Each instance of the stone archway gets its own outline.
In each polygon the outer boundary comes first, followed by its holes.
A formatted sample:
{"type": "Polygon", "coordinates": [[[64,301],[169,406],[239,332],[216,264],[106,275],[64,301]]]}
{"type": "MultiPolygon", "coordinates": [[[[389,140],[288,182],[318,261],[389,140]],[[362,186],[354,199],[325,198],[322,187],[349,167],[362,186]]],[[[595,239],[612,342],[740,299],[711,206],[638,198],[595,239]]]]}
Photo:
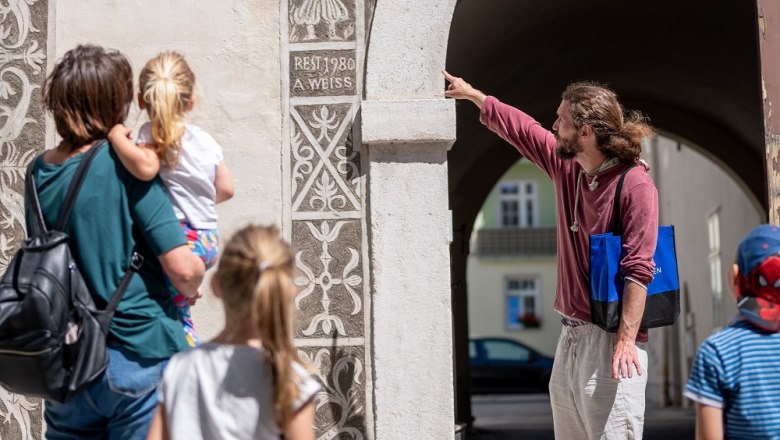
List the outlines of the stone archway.
{"type": "MultiPolygon", "coordinates": [[[[714,11],[709,3],[699,0],[679,2],[673,6],[645,3],[615,9],[605,1],[585,3],[563,0],[547,3],[522,4],[508,0],[486,3],[475,0],[461,0],[455,10],[448,48],[447,68],[451,73],[461,76],[478,88],[528,112],[548,128],[552,124],[562,88],[571,80],[588,79],[607,83],[617,91],[626,106],[644,111],[658,128],[704,148],[704,153],[721,165],[759,205],[766,209],[765,152],[761,103],[760,61],[758,56],[756,2],[733,3],[714,11]]],[[[458,420],[468,421],[470,417],[468,391],[466,260],[471,229],[482,201],[496,180],[518,156],[514,150],[479,125],[477,109],[468,103],[458,106],[457,141],[449,155],[450,196],[456,234],[452,249],[453,291],[458,390],[458,420]]]]}
{"type": "Polygon", "coordinates": [[[449,438],[453,437],[452,326],[449,287],[447,153],[455,138],[454,102],[443,100],[443,80],[441,76],[454,1],[282,0],[281,5],[282,38],[283,196],[284,223],[297,250],[298,264],[307,275],[297,280],[302,290],[295,301],[300,311],[296,329],[296,343],[304,357],[317,367],[325,390],[318,400],[317,424],[319,438],[347,435],[357,439],[386,438],[449,438]]]}
{"type": "Polygon", "coordinates": [[[442,74],[450,22],[455,1],[418,0],[380,1],[375,11],[367,52],[365,88],[361,111],[361,135],[368,161],[368,187],[371,248],[374,344],[376,438],[415,438],[436,439],[453,438],[454,414],[452,325],[449,258],[447,249],[450,226],[448,197],[447,153],[455,138],[454,102],[444,99],[442,74]]]}

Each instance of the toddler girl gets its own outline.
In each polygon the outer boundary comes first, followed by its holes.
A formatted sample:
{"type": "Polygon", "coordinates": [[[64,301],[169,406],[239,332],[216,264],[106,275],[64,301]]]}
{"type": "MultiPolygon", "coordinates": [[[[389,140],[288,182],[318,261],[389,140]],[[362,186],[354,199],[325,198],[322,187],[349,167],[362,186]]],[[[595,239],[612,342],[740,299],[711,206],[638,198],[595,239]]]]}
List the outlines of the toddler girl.
{"type": "Polygon", "coordinates": [[[226,245],[212,280],[213,291],[224,303],[226,326],[216,339],[195,349],[179,353],[172,358],[165,370],[159,392],[158,408],[147,439],[167,438],[195,440],[206,439],[279,439],[282,433],[285,440],[313,440],[314,404],[312,400],[321,387],[300,363],[292,339],[292,303],[294,294],[292,253],[290,245],[282,240],[276,227],[248,226],[236,233],[226,245]]]}
{"type": "MultiPolygon", "coordinates": [[[[217,218],[215,204],[230,199],[233,195],[233,183],[220,146],[211,136],[197,127],[184,122],[185,114],[193,108],[195,102],[194,87],[196,77],[181,54],[174,52],[165,52],[150,60],[141,71],[139,82],[140,90],[138,98],[139,107],[147,111],[150,121],[140,128],[136,144],[130,139],[131,130],[120,124],[113,127],[108,137],[119,158],[128,171],[140,180],[151,180],[159,173],[168,190],[176,214],[181,223],[193,252],[202,259],[207,269],[214,264],[218,251],[217,218]]],[[[169,289],[173,297],[190,346],[197,346],[199,342],[191,319],[188,300],[169,283],[169,289]]]]}

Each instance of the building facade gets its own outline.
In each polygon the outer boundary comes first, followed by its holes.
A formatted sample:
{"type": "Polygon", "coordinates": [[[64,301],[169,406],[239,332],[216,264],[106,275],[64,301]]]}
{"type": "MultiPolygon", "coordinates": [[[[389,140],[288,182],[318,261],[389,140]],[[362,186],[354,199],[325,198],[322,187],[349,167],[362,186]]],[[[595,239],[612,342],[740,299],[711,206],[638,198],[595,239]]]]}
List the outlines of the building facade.
{"type": "Polygon", "coordinates": [[[471,242],[467,276],[469,293],[469,328],[472,336],[501,336],[519,340],[549,356],[553,356],[560,331],[560,318],[552,309],[557,277],[556,250],[556,209],[553,185],[548,176],[527,160],[521,159],[504,174],[491,191],[477,217],[471,242]]]}
{"type": "MultiPolygon", "coordinates": [[[[303,357],[316,367],[324,390],[317,398],[317,437],[323,439],[452,439],[455,421],[468,421],[466,338],[459,287],[466,271],[462,256],[449,248],[462,249],[472,223],[471,195],[490,180],[492,163],[501,162],[499,150],[487,148],[491,161],[465,148],[451,150],[456,134],[454,101],[445,99],[441,67],[456,68],[453,73],[479,80],[466,66],[482,70],[492,93],[520,94],[533,112],[552,114],[563,76],[612,79],[653,112],[657,122],[693,139],[719,138],[716,154],[734,159],[728,162],[759,195],[764,180],[749,173],[762,160],[765,146],[754,128],[761,115],[748,104],[759,96],[753,51],[756,23],[754,5],[735,2],[711,12],[735,26],[711,25],[716,37],[684,25],[695,9],[695,2],[682,2],[669,18],[666,6],[647,1],[619,9],[604,1],[583,9],[553,6],[447,0],[237,0],[214,2],[158,1],[110,2],[63,0],[5,0],[0,8],[0,272],[24,237],[22,189],[24,169],[36,153],[56,145],[55,129],[41,107],[40,90],[47,72],[66,51],[80,43],[96,43],[127,54],[136,72],[156,52],[173,49],[184,53],[197,75],[199,102],[190,121],[209,131],[222,145],[238,189],[234,199],[219,207],[221,236],[225,237],[248,222],[277,223],[292,242],[303,274],[298,279],[296,342],[303,357]],[[603,38],[587,56],[631,55],[638,38],[670,38],[640,43],[654,51],[616,71],[612,62],[582,63],[583,51],[564,51],[584,14],[604,10],[631,18],[617,21],[631,24],[639,17],[665,17],[670,29],[693,33],[697,38],[679,38],[677,34],[630,31],[631,38],[603,38]],[[668,60],[668,52],[678,53],[679,68],[651,71],[646,66],[664,66],[648,55],[668,60]],[[570,26],[549,26],[570,12],[570,26]],[[448,43],[465,56],[448,60],[448,43]],[[466,25],[453,21],[456,2],[466,25]],[[516,81],[508,81],[507,72],[523,72],[516,81]],[[701,67],[716,85],[702,81],[701,67]],[[534,65],[508,65],[509,61],[534,65]]],[[[41,439],[41,402],[0,391],[0,438],[41,439]]],[[[218,301],[208,295],[193,311],[205,339],[221,328],[223,318],[218,301]]],[[[522,311],[532,291],[553,285],[542,275],[541,286],[519,278],[513,307],[522,311]]],[[[711,262],[729,244],[723,240],[707,252],[711,262]]],[[[127,123],[138,126],[144,121],[136,108],[127,123]]],[[[542,313],[540,330],[547,331],[552,321],[542,313]]],[[[515,222],[525,222],[519,198],[515,222]]],[[[550,310],[544,296],[532,308],[550,310]]],[[[777,80],[764,81],[771,97],[777,80]]],[[[459,130],[464,143],[469,145],[470,132],[459,130]]],[[[599,35],[582,32],[577,38],[599,35]]]]}
{"type": "MultiPolygon", "coordinates": [[[[440,69],[445,63],[447,37],[455,0],[433,1],[313,0],[197,2],[172,1],[100,2],[10,0],[0,3],[0,209],[0,272],[24,238],[23,177],[27,164],[38,153],[57,144],[56,131],[41,107],[40,90],[47,73],[64,53],[78,44],[91,43],[119,50],[129,58],[136,74],[148,59],[165,49],[182,52],[196,73],[199,101],[189,121],[209,132],[221,144],[236,184],[236,197],[218,208],[220,235],[225,238],[248,222],[279,224],[293,245],[299,274],[297,278],[295,341],[300,356],[314,367],[323,389],[316,397],[316,436],[321,439],[446,438],[454,437],[454,406],[448,212],[447,153],[455,138],[454,101],[444,99],[440,69]],[[424,37],[398,30],[424,28],[424,37]],[[411,381],[408,372],[419,371],[411,381]]],[[[43,402],[0,390],[0,438],[41,439],[43,402]]],[[[194,319],[206,341],[220,329],[224,318],[218,300],[208,294],[193,310],[194,319]]],[[[140,126],[144,116],[134,107],[126,125],[140,126]]]]}
{"type": "Polygon", "coordinates": [[[648,401],[664,405],[689,405],[688,400],[682,398],[681,393],[690,372],[696,351],[703,340],[729,322],[736,312],[735,302],[728,284],[728,274],[734,261],[738,241],[753,227],[766,221],[766,215],[758,202],[725,168],[692,147],[668,137],[659,136],[645,148],[645,158],[651,165],[651,172],[659,193],[659,224],[675,225],[676,245],[681,291],[681,312],[676,326],[651,330],[649,347],[650,363],[647,394],[648,401]]]}

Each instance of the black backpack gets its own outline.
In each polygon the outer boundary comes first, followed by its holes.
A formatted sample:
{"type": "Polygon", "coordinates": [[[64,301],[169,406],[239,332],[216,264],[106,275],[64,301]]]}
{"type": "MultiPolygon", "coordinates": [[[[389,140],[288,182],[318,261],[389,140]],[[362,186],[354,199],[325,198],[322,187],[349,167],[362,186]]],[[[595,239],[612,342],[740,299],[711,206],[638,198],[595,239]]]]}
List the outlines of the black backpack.
{"type": "Polygon", "coordinates": [[[28,166],[25,185],[30,211],[34,217],[33,229],[14,257],[0,280],[0,384],[16,393],[64,402],[100,375],[107,366],[106,340],[111,319],[132,276],[141,266],[143,258],[134,251],[128,269],[105,309],[98,309],[71,254],[68,235],[63,233],[89,165],[96,153],[108,143],[104,140],[97,142],[84,156],[75,173],[60,211],[55,230],[48,230],[44,222],[32,173],[37,158],[28,166]]]}

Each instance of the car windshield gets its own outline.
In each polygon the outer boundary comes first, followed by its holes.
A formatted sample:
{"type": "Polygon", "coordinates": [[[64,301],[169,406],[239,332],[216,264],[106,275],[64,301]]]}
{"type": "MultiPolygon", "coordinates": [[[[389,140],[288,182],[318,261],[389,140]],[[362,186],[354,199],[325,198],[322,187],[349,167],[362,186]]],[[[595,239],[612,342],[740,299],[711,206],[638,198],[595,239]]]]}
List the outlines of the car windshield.
{"type": "Polygon", "coordinates": [[[486,340],[483,343],[487,358],[493,360],[527,361],[530,357],[531,351],[527,348],[511,341],[493,340],[486,340]]]}

